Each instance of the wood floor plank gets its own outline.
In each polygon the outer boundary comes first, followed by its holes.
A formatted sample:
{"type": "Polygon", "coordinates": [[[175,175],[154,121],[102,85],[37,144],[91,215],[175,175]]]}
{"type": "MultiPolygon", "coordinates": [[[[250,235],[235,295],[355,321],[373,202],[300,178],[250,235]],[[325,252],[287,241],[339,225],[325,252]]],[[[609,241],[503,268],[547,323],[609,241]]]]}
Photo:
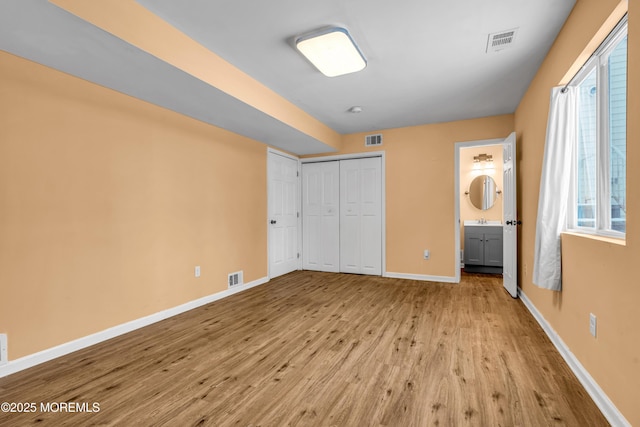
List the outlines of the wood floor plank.
{"type": "Polygon", "coordinates": [[[607,422],[522,303],[506,294],[497,276],[465,275],[459,285],[373,277],[301,271],[278,278],[271,282],[5,378],[0,379],[1,402],[98,402],[101,411],[90,413],[37,412],[33,413],[0,413],[0,425],[141,426],[430,426],[606,426],[607,422]]]}

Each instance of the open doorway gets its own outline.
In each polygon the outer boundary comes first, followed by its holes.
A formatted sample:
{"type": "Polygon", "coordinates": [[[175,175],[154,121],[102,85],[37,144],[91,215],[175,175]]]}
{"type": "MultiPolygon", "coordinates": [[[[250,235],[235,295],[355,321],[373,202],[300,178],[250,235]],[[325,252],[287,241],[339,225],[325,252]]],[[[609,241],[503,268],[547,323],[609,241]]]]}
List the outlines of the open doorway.
{"type": "Polygon", "coordinates": [[[515,172],[515,133],[505,139],[483,140],[457,143],[455,149],[455,237],[456,259],[456,280],[459,282],[462,268],[470,272],[503,274],[503,285],[513,297],[517,297],[516,251],[515,172]]]}

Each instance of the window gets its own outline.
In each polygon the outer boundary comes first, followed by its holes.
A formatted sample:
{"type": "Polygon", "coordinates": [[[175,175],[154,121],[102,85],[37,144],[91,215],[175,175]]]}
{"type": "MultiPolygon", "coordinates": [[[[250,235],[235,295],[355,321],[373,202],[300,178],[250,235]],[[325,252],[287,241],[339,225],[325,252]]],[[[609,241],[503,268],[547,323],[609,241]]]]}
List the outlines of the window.
{"type": "Polygon", "coordinates": [[[572,201],[570,204],[569,229],[623,238],[626,231],[626,119],[627,67],[627,26],[625,17],[593,55],[574,80],[577,91],[578,126],[572,190],[572,201]]]}

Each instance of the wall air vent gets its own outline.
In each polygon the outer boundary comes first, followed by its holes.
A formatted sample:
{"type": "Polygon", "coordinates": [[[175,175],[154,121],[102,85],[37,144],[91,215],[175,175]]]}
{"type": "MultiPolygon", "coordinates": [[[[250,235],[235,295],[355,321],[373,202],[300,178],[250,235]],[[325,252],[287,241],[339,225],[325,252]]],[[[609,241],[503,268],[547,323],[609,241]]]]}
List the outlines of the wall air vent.
{"type": "Polygon", "coordinates": [[[488,36],[487,46],[486,53],[499,51],[509,47],[513,45],[517,31],[517,28],[512,29],[490,34],[488,36]]]}
{"type": "Polygon", "coordinates": [[[241,285],[243,284],[243,271],[238,271],[240,272],[230,273],[228,276],[228,286],[229,288],[241,285]]]}
{"type": "Polygon", "coordinates": [[[365,138],[365,146],[378,146],[382,145],[383,137],[382,139],[382,134],[376,134],[374,135],[367,135],[365,138]]]}

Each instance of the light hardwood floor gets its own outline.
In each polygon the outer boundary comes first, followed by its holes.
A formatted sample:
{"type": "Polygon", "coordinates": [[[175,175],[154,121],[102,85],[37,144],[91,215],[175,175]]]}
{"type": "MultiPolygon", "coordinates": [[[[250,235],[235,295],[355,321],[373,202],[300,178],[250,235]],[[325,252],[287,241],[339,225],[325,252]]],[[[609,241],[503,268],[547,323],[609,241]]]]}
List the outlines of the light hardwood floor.
{"type": "Polygon", "coordinates": [[[14,414],[0,413],[0,426],[42,425],[207,426],[602,426],[607,422],[522,303],[509,297],[496,276],[464,275],[460,285],[302,271],[289,274],[261,286],[0,380],[0,402],[99,402],[99,413],[46,413],[14,414]]]}

